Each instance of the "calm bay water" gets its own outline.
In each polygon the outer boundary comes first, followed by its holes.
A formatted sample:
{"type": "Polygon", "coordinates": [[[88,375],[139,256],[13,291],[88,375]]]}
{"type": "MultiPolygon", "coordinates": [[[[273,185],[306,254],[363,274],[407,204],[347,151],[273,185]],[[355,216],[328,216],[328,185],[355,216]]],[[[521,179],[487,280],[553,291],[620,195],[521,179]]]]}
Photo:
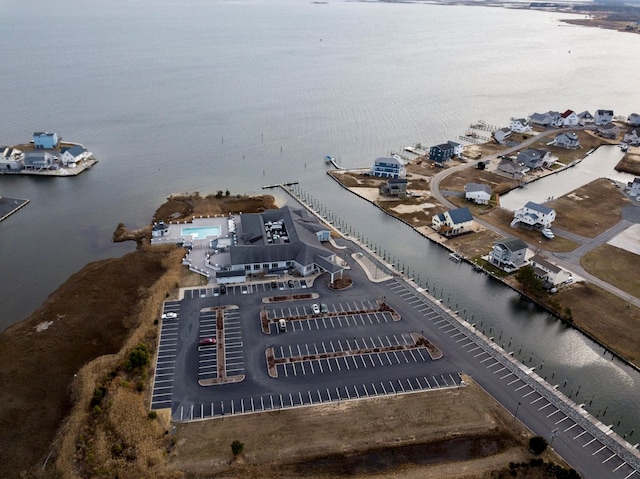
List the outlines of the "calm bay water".
{"type": "Polygon", "coordinates": [[[600,347],[525,303],[508,289],[447,260],[441,250],[343,190],[324,174],[323,155],[336,155],[346,167],[366,166],[376,157],[416,142],[429,144],[455,138],[477,119],[505,126],[510,116],[523,116],[534,111],[610,108],[623,115],[640,109],[640,93],[632,80],[640,76],[640,64],[628,60],[640,54],[640,36],[562,25],[555,14],[489,8],[343,2],[318,5],[299,0],[239,1],[48,1],[26,2],[9,1],[0,5],[0,143],[21,143],[37,130],[55,131],[67,139],[85,143],[101,161],[94,169],[76,178],[0,177],[0,195],[31,199],[30,205],[0,225],[0,330],[26,317],[71,274],[92,260],[123,255],[132,245],[112,245],[109,238],[119,222],[135,227],[148,223],[155,208],[171,193],[187,191],[261,193],[261,185],[298,179],[302,188],[412,269],[477,320],[521,347],[520,358],[549,368],[566,386],[596,396],[593,408],[609,406],[608,418],[622,417],[622,427],[639,429],[639,374],[602,356],[600,347]]]}

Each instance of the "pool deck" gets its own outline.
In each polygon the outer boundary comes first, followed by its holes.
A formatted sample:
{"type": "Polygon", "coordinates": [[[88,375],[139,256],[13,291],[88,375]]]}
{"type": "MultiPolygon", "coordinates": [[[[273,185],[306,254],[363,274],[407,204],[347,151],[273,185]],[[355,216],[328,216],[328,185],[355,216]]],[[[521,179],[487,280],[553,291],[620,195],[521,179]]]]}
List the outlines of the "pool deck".
{"type": "Polygon", "coordinates": [[[0,197],[0,222],[4,220],[20,209],[28,204],[30,200],[24,199],[20,199],[0,197]]]}

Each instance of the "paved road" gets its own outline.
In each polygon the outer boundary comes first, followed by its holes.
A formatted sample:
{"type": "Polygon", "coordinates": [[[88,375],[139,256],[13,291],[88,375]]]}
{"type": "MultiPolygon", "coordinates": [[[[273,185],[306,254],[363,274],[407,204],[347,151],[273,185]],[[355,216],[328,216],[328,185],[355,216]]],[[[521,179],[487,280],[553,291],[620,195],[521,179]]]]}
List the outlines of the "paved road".
{"type": "MultiPolygon", "coordinates": [[[[517,362],[508,353],[510,343],[503,350],[479,333],[472,325],[457,319],[436,300],[426,296],[422,290],[396,276],[378,283],[369,282],[364,271],[349,257],[354,287],[338,292],[328,290],[326,275],[319,277],[312,286],[294,291],[316,293],[320,298],[273,305],[262,303],[263,298],[283,293],[278,289],[271,291],[269,284],[257,284],[231,289],[232,294],[214,296],[212,287],[193,290],[180,301],[165,303],[165,311],[178,312],[178,318],[163,320],[152,403],[153,408],[171,407],[174,421],[183,421],[386,395],[392,395],[439,388],[460,387],[460,371],[468,374],[535,433],[547,437],[557,451],[586,478],[640,478],[638,458],[616,441],[605,426],[595,424],[591,418],[539,378],[534,371],[517,362]],[[198,342],[211,319],[210,307],[237,305],[232,319],[237,326],[234,347],[242,346],[241,356],[234,352],[245,376],[242,382],[204,387],[198,385],[198,380],[215,359],[212,355],[204,358],[198,342]],[[279,357],[303,356],[308,353],[350,350],[363,347],[407,345],[413,333],[422,334],[442,350],[445,357],[435,361],[413,349],[399,353],[375,354],[278,366],[278,378],[269,377],[265,353],[271,347],[279,357]],[[260,313],[265,308],[272,318],[278,315],[297,316],[307,314],[313,302],[326,303],[332,312],[366,309],[381,299],[385,300],[402,318],[396,322],[385,314],[335,316],[332,321],[301,321],[282,334],[271,328],[269,335],[262,332],[260,313]]],[[[349,253],[361,251],[355,244],[346,243],[349,253]]]]}
{"type": "MultiPolygon", "coordinates": [[[[593,239],[583,237],[562,229],[554,227],[555,235],[574,241],[581,246],[569,253],[556,253],[545,250],[536,245],[536,247],[555,258],[554,262],[559,266],[573,272],[587,281],[640,308],[640,299],[632,296],[607,282],[588,273],[580,264],[580,258],[593,249],[608,241],[634,223],[640,223],[640,207],[634,206],[627,211],[623,212],[623,219],[616,225],[593,239]]],[[[481,161],[488,161],[496,159],[499,155],[507,155],[531,145],[542,137],[557,134],[560,130],[553,129],[545,131],[524,141],[516,146],[511,147],[484,158],[443,170],[434,176],[430,182],[431,195],[444,205],[450,208],[458,207],[448,200],[440,189],[440,183],[448,176],[458,171],[475,166],[481,161]]],[[[475,221],[484,227],[507,237],[512,236],[509,232],[483,220],[476,217],[475,221]]],[[[562,129],[563,132],[582,130],[586,128],[562,129]]]]}

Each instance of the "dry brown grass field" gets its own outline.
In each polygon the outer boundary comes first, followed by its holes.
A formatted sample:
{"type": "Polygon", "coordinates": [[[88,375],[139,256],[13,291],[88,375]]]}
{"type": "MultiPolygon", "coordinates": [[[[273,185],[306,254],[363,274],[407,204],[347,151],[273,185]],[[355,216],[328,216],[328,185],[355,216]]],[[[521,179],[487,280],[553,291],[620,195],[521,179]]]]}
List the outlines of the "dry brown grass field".
{"type": "Polygon", "coordinates": [[[585,270],[635,297],[640,297],[640,282],[638,279],[638,273],[640,270],[640,256],[636,254],[608,244],[603,244],[591,251],[581,259],[581,264],[585,270]]]}

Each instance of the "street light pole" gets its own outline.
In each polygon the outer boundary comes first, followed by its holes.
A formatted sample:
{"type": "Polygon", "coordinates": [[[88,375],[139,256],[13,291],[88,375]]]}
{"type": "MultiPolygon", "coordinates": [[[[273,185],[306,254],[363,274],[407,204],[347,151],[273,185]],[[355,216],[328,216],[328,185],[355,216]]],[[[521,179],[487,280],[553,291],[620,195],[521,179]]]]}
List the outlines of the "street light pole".
{"type": "Polygon", "coordinates": [[[521,404],[520,400],[517,404],[514,414],[514,419],[517,419],[517,416],[519,408],[521,404]]]}

